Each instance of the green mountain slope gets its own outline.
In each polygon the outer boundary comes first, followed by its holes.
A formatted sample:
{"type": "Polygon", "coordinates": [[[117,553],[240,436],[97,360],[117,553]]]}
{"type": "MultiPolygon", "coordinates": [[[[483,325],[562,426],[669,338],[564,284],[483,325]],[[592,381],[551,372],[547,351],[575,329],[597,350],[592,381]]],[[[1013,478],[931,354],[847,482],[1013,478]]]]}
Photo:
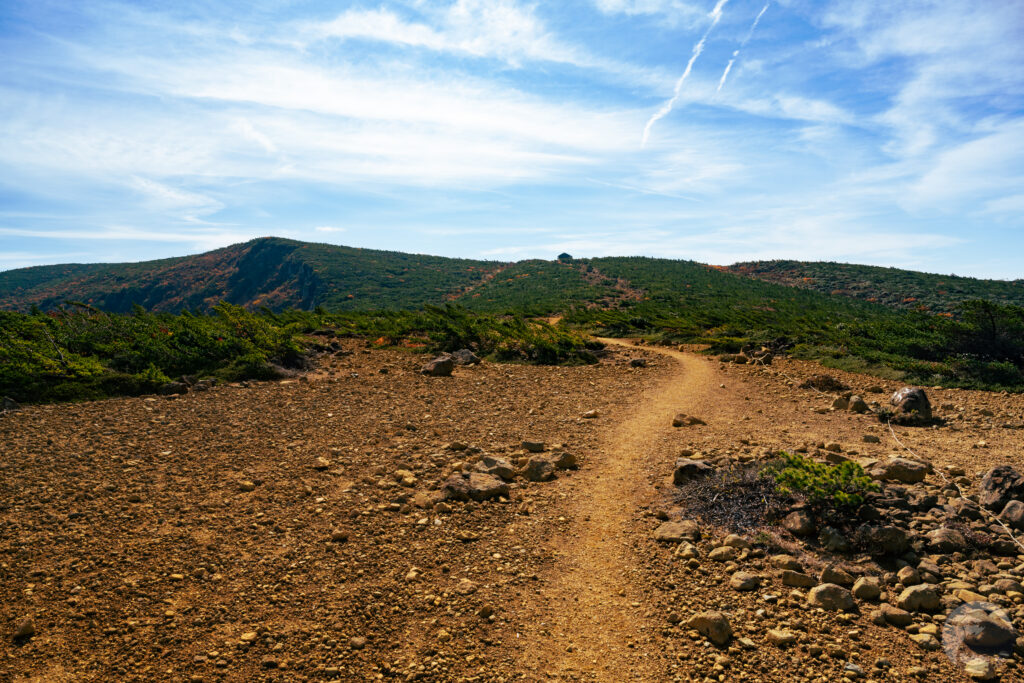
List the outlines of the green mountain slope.
{"type": "Polygon", "coordinates": [[[1005,281],[976,279],[952,275],[941,275],[891,268],[829,262],[807,262],[778,260],[738,263],[728,267],[731,272],[770,282],[875,302],[898,308],[945,313],[953,312],[961,302],[976,299],[983,299],[1003,304],[1024,305],[1024,280],[1005,281]]]}
{"type": "Polygon", "coordinates": [[[208,310],[221,300],[249,307],[265,306],[277,311],[288,308],[311,309],[318,306],[342,310],[374,308],[412,308],[454,297],[482,281],[500,267],[497,263],[352,248],[273,238],[263,238],[193,256],[125,264],[74,264],[29,268],[0,272],[0,309],[25,310],[35,305],[43,309],[55,308],[68,300],[80,301],[111,312],[129,311],[134,303],[156,311],[208,310]]]}

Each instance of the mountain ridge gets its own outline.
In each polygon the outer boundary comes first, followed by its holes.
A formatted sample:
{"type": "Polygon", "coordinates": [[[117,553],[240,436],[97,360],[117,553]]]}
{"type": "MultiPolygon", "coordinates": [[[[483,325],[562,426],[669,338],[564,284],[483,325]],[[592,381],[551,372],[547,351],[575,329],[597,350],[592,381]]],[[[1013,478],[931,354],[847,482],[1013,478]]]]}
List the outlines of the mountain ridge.
{"type": "MultiPolygon", "coordinates": [[[[609,309],[635,305],[649,300],[678,301],[677,291],[689,290],[699,280],[701,288],[738,287],[748,296],[807,298],[803,295],[785,294],[777,287],[823,294],[829,299],[811,299],[819,305],[846,300],[949,315],[964,301],[981,298],[1005,304],[1024,305],[1024,280],[989,280],[856,264],[784,260],[743,262],[723,267],[682,260],[617,257],[499,262],[359,248],[270,237],[263,237],[199,254],[131,263],[46,265],[0,272],[0,310],[55,309],[67,301],[78,301],[112,312],[128,312],[135,304],[154,311],[209,310],[221,300],[251,308],[311,310],[319,306],[332,310],[409,309],[455,302],[477,310],[521,309],[540,314],[558,313],[570,308],[609,309]],[[739,281],[762,283],[755,287],[741,285],[739,281]]],[[[691,304],[704,297],[697,291],[687,291],[686,300],[691,304]]]]}

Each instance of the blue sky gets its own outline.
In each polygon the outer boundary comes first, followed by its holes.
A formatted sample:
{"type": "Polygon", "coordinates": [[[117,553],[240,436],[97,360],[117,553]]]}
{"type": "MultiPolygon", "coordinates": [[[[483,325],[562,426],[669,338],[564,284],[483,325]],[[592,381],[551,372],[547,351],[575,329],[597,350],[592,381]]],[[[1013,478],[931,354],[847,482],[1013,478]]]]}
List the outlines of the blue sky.
{"type": "Polygon", "coordinates": [[[535,257],[644,254],[717,263],[773,258],[849,261],[987,277],[1024,278],[1024,1],[963,2],[676,0],[476,0],[343,3],[308,1],[73,3],[7,0],[0,13],[0,269],[48,263],[135,260],[193,253],[264,235],[386,249],[505,260],[535,257]]]}

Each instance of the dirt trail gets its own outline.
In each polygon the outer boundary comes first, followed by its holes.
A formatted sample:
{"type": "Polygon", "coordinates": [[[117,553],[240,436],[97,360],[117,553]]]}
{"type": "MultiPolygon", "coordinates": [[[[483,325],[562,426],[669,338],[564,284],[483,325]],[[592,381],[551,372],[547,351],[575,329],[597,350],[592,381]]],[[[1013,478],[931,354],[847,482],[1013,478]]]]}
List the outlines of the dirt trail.
{"type": "MultiPolygon", "coordinates": [[[[650,388],[624,416],[609,415],[601,456],[595,457],[574,481],[574,490],[566,501],[574,526],[559,549],[559,559],[548,577],[550,582],[540,597],[542,602],[533,621],[535,630],[521,640],[526,668],[547,679],[613,681],[659,679],[660,669],[647,644],[657,623],[645,615],[648,608],[638,586],[631,578],[635,565],[630,551],[638,513],[656,494],[648,476],[671,455],[671,416],[679,412],[705,415],[715,401],[711,389],[720,383],[715,367],[700,357],[661,348],[648,348],[664,355],[673,366],[662,381],[650,388]]],[[[605,343],[626,346],[621,340],[606,339],[605,343]]]]}

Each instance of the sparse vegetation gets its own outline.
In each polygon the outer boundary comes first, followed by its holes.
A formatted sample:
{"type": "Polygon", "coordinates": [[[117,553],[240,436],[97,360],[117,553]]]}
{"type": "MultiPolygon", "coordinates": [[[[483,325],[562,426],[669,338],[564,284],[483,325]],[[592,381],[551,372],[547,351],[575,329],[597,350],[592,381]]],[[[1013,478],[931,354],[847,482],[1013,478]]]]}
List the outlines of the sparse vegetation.
{"type": "Polygon", "coordinates": [[[810,505],[844,508],[856,508],[862,504],[866,493],[878,490],[878,486],[859,465],[851,461],[846,461],[833,465],[817,462],[798,453],[779,452],[780,459],[763,469],[762,475],[774,479],[779,493],[804,497],[810,505]]]}

